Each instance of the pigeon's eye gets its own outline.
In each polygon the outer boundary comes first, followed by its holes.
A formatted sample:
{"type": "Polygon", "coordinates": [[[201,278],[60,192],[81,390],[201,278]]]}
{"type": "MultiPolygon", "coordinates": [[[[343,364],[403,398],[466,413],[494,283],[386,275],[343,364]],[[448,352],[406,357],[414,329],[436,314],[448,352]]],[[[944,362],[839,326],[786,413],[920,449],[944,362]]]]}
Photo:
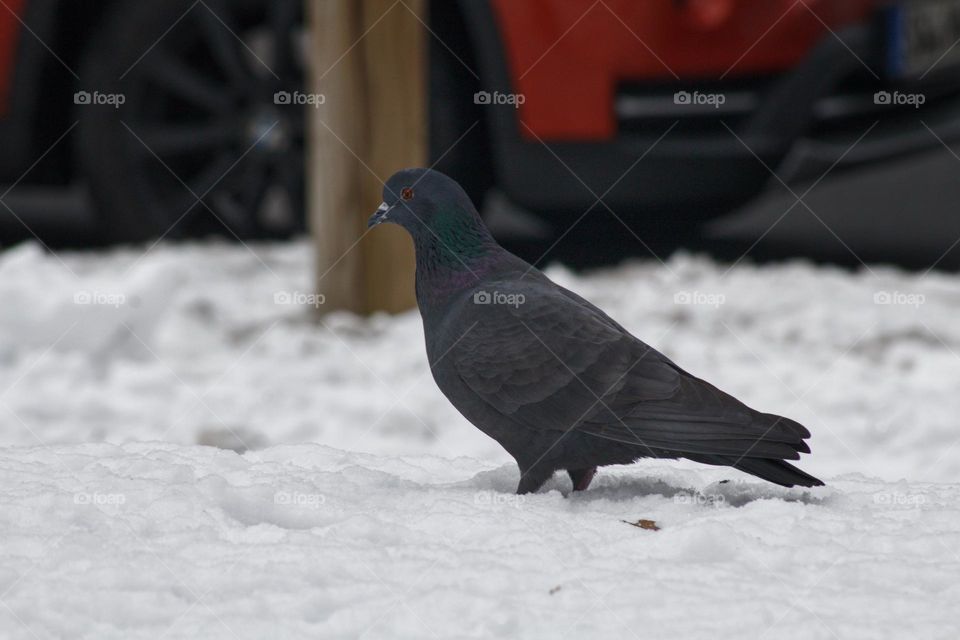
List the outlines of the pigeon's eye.
{"type": "Polygon", "coordinates": [[[407,201],[412,200],[414,196],[414,193],[411,187],[404,187],[401,191],[401,196],[402,200],[407,201]]]}

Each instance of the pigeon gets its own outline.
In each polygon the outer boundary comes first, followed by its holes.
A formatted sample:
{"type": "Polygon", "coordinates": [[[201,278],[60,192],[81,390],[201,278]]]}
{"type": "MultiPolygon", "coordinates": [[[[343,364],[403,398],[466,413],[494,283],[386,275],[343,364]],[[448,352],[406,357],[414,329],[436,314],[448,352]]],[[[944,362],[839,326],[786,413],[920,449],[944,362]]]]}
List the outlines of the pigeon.
{"type": "Polygon", "coordinates": [[[412,237],[416,254],[416,298],[422,318],[429,366],[438,388],[466,419],[497,442],[516,460],[520,473],[517,494],[535,492],[558,471],[567,471],[575,491],[587,490],[599,466],[632,463],[644,458],[686,459],[710,465],[729,466],[781,486],[818,487],[822,482],[787,462],[811,451],[805,441],[811,433],[794,420],[755,410],[684,369],[637,338],[599,308],[553,281],[533,266],[501,247],[489,232],[469,197],[456,181],[435,170],[416,168],[396,172],[383,187],[383,202],[369,220],[368,229],[387,222],[402,226],[412,237]]]}

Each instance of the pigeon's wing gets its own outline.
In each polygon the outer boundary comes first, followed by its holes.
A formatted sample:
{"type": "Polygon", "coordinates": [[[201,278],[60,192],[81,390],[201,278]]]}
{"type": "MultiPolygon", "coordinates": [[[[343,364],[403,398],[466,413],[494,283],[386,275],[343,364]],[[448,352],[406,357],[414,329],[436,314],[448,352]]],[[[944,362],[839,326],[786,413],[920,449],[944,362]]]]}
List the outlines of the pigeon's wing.
{"type": "Polygon", "coordinates": [[[486,305],[468,301],[473,327],[448,353],[461,380],[489,406],[518,423],[535,430],[564,431],[574,428],[597,437],[647,448],[646,456],[665,451],[679,454],[798,458],[798,451],[809,451],[801,440],[810,434],[796,422],[756,412],[709,384],[684,372],[659,352],[642,343],[582,298],[571,296],[549,281],[488,283],[495,294],[486,305]]]}
{"type": "Polygon", "coordinates": [[[653,357],[634,363],[631,337],[559,292],[554,286],[543,286],[538,282],[489,283],[491,297],[488,304],[476,304],[473,298],[468,299],[465,317],[470,317],[473,328],[460,339],[448,355],[461,379],[481,399],[502,414],[533,429],[564,431],[579,423],[596,409],[603,397],[622,382],[619,378],[629,372],[638,382],[643,377],[644,396],[666,398],[675,391],[678,375],[673,369],[661,366],[653,357]]]}

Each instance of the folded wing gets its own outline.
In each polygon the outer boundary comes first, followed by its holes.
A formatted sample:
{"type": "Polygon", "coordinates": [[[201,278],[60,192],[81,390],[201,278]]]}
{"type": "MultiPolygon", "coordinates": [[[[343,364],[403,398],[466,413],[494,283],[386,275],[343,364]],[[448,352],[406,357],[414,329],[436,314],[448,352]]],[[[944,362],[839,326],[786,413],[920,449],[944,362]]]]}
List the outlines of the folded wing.
{"type": "Polygon", "coordinates": [[[574,429],[598,438],[638,446],[638,455],[655,455],[655,451],[668,452],[714,464],[729,464],[741,458],[792,459],[809,450],[803,439],[810,435],[803,426],[786,418],[757,412],[708,383],[686,373],[660,353],[635,338],[591,304],[547,281],[514,280],[489,284],[499,292],[517,294],[508,299],[522,302],[514,305],[504,304],[475,305],[470,312],[476,323],[449,354],[461,379],[484,402],[526,429],[561,432],[574,429]]]}

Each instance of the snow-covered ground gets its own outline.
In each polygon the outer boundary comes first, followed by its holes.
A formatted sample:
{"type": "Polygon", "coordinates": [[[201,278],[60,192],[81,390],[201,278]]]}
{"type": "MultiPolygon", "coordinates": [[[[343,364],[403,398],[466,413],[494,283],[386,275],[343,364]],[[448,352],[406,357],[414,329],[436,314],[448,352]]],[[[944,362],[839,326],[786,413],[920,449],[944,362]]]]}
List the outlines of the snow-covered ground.
{"type": "Polygon", "coordinates": [[[53,256],[28,243],[0,255],[0,638],[353,637],[638,637],[956,638],[960,600],[960,416],[960,277],[873,267],[855,273],[797,263],[761,268],[742,263],[732,269],[691,255],[636,263],[580,277],[557,267],[549,275],[590,299],[684,367],[765,411],[787,414],[811,428],[813,454],[799,463],[830,486],[810,491],[783,490],[734,471],[658,461],[602,470],[588,493],[566,497],[569,481],[558,476],[538,495],[514,497],[517,472],[500,448],[465,422],[437,391],[427,369],[418,314],[364,319],[336,313],[311,321],[311,254],[306,243],[245,247],[206,244],[53,256]],[[654,520],[658,531],[629,525],[654,520]]]}

